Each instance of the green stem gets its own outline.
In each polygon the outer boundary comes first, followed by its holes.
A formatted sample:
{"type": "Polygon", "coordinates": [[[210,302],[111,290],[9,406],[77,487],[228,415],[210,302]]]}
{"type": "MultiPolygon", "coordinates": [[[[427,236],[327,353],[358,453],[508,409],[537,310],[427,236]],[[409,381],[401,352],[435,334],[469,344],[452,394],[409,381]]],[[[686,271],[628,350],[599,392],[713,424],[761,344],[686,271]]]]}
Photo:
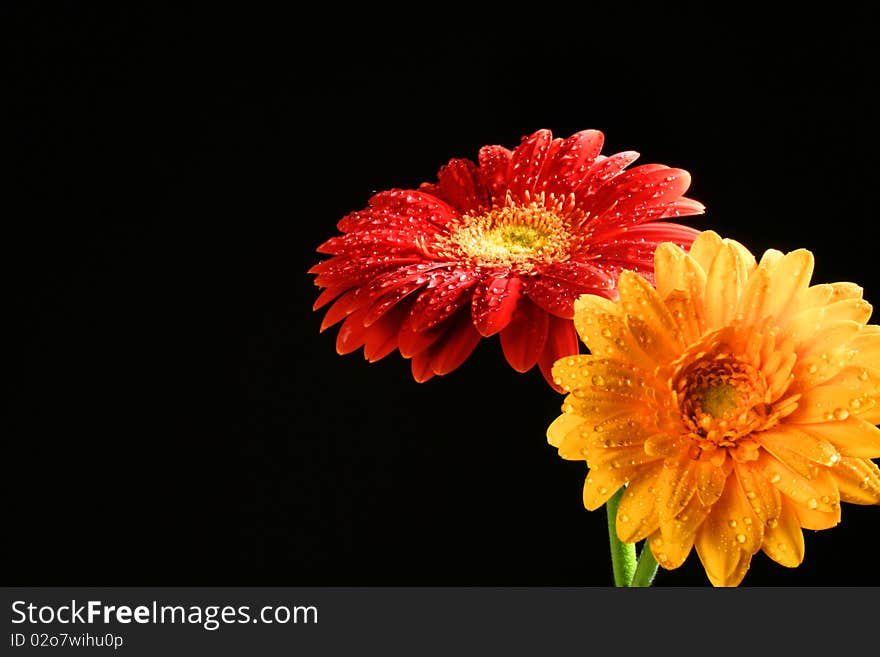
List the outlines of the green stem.
{"type": "Polygon", "coordinates": [[[636,557],[635,546],[619,540],[616,530],[616,520],[617,510],[624,492],[623,486],[606,503],[610,549],[615,587],[628,587],[636,570],[636,557]]]}
{"type": "Polygon", "coordinates": [[[658,564],[650,549],[648,540],[646,539],[643,545],[630,586],[635,587],[650,587],[657,572],[658,568],[658,564]]]}

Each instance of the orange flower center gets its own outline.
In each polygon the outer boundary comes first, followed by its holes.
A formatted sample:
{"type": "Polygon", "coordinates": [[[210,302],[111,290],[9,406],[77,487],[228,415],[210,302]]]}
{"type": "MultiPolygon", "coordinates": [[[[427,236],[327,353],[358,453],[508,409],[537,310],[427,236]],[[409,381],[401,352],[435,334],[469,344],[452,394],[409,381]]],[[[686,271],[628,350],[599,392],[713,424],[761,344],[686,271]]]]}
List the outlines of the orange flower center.
{"type": "Polygon", "coordinates": [[[528,203],[514,203],[508,195],[505,204],[488,210],[464,215],[448,225],[448,233],[439,239],[437,245],[443,255],[467,261],[474,265],[505,266],[523,273],[530,271],[538,264],[548,264],[567,260],[572,249],[572,236],[568,230],[573,212],[573,196],[559,201],[552,197],[547,198],[542,194],[528,203]]]}
{"type": "Polygon", "coordinates": [[[701,450],[713,450],[718,447],[734,447],[737,440],[755,431],[766,429],[776,423],[778,417],[772,413],[772,408],[768,401],[768,386],[763,374],[752,365],[725,352],[712,356],[705,355],[679,370],[672,380],[673,390],[683,422],[689,433],[701,450]]]}

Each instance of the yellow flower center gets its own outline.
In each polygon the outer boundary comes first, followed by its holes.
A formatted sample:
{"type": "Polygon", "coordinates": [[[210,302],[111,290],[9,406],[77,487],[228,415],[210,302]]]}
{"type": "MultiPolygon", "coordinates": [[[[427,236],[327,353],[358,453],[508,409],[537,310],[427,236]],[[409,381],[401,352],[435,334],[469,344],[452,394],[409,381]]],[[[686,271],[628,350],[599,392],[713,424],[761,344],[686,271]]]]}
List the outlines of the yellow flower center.
{"type": "Polygon", "coordinates": [[[717,447],[733,447],[737,440],[753,432],[768,428],[777,421],[768,402],[768,386],[763,374],[752,365],[726,353],[712,355],[702,354],[696,360],[680,368],[672,381],[672,385],[684,425],[701,449],[713,450],[717,447]]]}
{"type": "Polygon", "coordinates": [[[514,203],[508,195],[505,204],[488,210],[464,215],[448,225],[448,232],[440,238],[435,246],[442,255],[466,261],[473,265],[505,266],[521,272],[528,272],[538,264],[547,264],[567,260],[572,248],[572,236],[568,229],[572,217],[583,217],[573,209],[573,196],[560,200],[542,194],[527,203],[514,203]]]}

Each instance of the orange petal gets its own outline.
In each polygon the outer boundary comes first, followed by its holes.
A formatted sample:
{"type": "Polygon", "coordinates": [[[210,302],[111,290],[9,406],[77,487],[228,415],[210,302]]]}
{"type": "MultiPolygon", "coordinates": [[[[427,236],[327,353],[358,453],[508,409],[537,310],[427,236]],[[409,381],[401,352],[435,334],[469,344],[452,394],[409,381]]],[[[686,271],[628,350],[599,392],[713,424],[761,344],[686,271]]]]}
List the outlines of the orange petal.
{"type": "Polygon", "coordinates": [[[700,527],[696,535],[695,542],[696,549],[710,582],[716,587],[735,586],[742,580],[745,573],[740,566],[743,552],[734,534],[728,531],[727,520],[727,514],[720,509],[713,508],[712,511],[700,527]]]}
{"type": "Polygon", "coordinates": [[[839,421],[799,425],[802,431],[832,443],[839,450],[840,456],[863,458],[880,458],[880,428],[858,417],[850,417],[845,420],[839,421]]]}
{"type": "Polygon", "coordinates": [[[596,468],[590,468],[583,489],[583,500],[585,508],[592,511],[597,509],[607,502],[618,490],[632,478],[637,477],[639,472],[645,468],[633,467],[615,469],[607,468],[600,469],[596,468]]]}
{"type": "Polygon", "coordinates": [[[773,486],[769,482],[762,472],[751,463],[737,463],[736,468],[736,475],[745,497],[756,517],[764,524],[777,521],[781,511],[781,497],[779,491],[773,486]]]}
{"type": "Polygon", "coordinates": [[[546,433],[549,444],[558,448],[561,444],[566,434],[578,428],[585,422],[584,418],[572,413],[564,413],[555,419],[548,428],[546,433]]]}
{"type": "Polygon", "coordinates": [[[831,469],[831,475],[838,486],[841,500],[851,503],[860,504],[880,504],[880,468],[870,460],[854,458],[843,457],[835,467],[831,469]]]}
{"type": "Polygon", "coordinates": [[[666,569],[673,569],[679,567],[686,559],[693,545],[697,531],[711,509],[702,505],[697,496],[693,495],[684,509],[675,517],[661,522],[659,540],[656,535],[652,536],[650,545],[653,553],[659,564],[666,569]]]}
{"type": "Polygon", "coordinates": [[[593,355],[618,359],[628,361],[648,371],[653,370],[656,364],[653,358],[649,357],[640,347],[623,317],[617,313],[617,306],[607,299],[591,295],[583,295],[575,303],[575,326],[578,333],[593,355]],[[611,309],[606,308],[610,303],[611,309]]]}
{"type": "Polygon", "coordinates": [[[694,344],[702,334],[705,323],[705,318],[702,305],[694,302],[694,297],[680,290],[674,290],[666,299],[665,303],[676,324],[677,335],[684,344],[694,344]]]}
{"type": "Polygon", "coordinates": [[[818,332],[839,322],[854,322],[860,325],[865,324],[872,314],[872,306],[861,298],[851,298],[831,303],[824,306],[806,308],[792,317],[785,329],[786,333],[796,342],[813,342],[818,332]]]}
{"type": "Polygon", "coordinates": [[[837,282],[829,284],[831,285],[833,291],[831,300],[834,301],[851,298],[862,298],[863,294],[863,288],[855,283],[847,282],[837,282]]]}
{"type": "Polygon", "coordinates": [[[759,550],[763,540],[764,524],[754,512],[750,501],[743,490],[736,476],[729,476],[725,490],[722,496],[713,508],[712,515],[718,514],[718,521],[724,521],[724,530],[732,535],[733,539],[746,554],[752,555],[759,550]]]}
{"type": "Polygon", "coordinates": [[[696,478],[694,462],[684,453],[679,457],[666,459],[657,480],[656,486],[658,511],[662,522],[679,514],[692,498],[696,490],[696,478]]]}
{"type": "Polygon", "coordinates": [[[731,323],[747,280],[747,275],[739,251],[730,245],[724,244],[715,257],[708,272],[704,302],[706,313],[706,329],[711,330],[725,326],[731,323]]]}
{"type": "Polygon", "coordinates": [[[573,412],[585,418],[595,422],[599,422],[609,418],[624,415],[637,415],[650,411],[649,406],[638,400],[613,393],[594,390],[579,390],[566,396],[562,409],[567,412],[573,412]]]}
{"type": "Polygon", "coordinates": [[[681,440],[679,436],[662,433],[663,434],[655,434],[646,439],[644,444],[644,448],[647,454],[662,457],[666,457],[673,456],[681,451],[681,440]]]}
{"type": "Polygon", "coordinates": [[[863,397],[864,393],[859,389],[849,385],[837,385],[830,383],[804,391],[795,410],[785,418],[786,423],[807,424],[841,421],[846,419],[857,410],[861,411],[872,406],[871,400],[863,397]],[[853,408],[854,399],[858,405],[858,409],[853,408]]]}
{"type": "Polygon", "coordinates": [[[756,463],[764,475],[781,493],[792,500],[809,508],[831,513],[834,509],[832,505],[839,503],[840,499],[837,487],[827,468],[817,466],[809,479],[793,470],[771,455],[763,453],[756,463]]]}
{"type": "Polygon", "coordinates": [[[643,277],[625,269],[619,276],[618,287],[620,302],[627,315],[626,321],[636,342],[643,351],[650,356],[654,362],[668,360],[679,356],[680,347],[675,338],[676,324],[657,292],[643,277]]]}
{"type": "Polygon", "coordinates": [[[687,282],[681,278],[680,274],[683,270],[683,263],[687,258],[683,249],[669,241],[657,245],[654,256],[654,275],[657,292],[664,301],[675,290],[684,290],[688,288],[687,282]]]}
{"type": "Polygon", "coordinates": [[[795,505],[794,509],[801,527],[813,530],[822,530],[831,528],[839,524],[841,517],[841,512],[840,505],[836,504],[833,512],[826,512],[810,509],[802,505],[795,505]]]}
{"type": "Polygon", "coordinates": [[[880,362],[880,326],[874,325],[866,325],[852,341],[849,345],[855,353],[852,361],[854,365],[863,364],[870,366],[880,362]]]}
{"type": "Polygon", "coordinates": [[[552,372],[554,381],[568,392],[576,390],[587,392],[612,393],[641,401],[650,401],[651,393],[645,380],[647,376],[644,372],[626,362],[589,355],[579,355],[561,359],[554,364],[552,372]]]}
{"type": "Polygon", "coordinates": [[[803,535],[797,515],[793,509],[793,505],[789,502],[783,502],[778,520],[769,524],[765,530],[762,550],[772,559],[781,565],[788,567],[796,567],[802,563],[805,550],[803,535]]]}
{"type": "Polygon", "coordinates": [[[757,268],[750,276],[743,290],[738,303],[737,315],[742,317],[742,325],[753,327],[759,325],[764,319],[764,309],[766,305],[770,286],[770,278],[766,268],[757,268]]]}
{"type": "Polygon", "coordinates": [[[722,469],[706,461],[697,463],[696,474],[697,492],[703,505],[707,506],[711,506],[716,502],[723,492],[726,482],[727,477],[722,469]]]}
{"type": "Polygon", "coordinates": [[[713,231],[709,230],[700,233],[697,238],[693,242],[689,251],[689,255],[700,267],[705,272],[709,271],[712,263],[723,244],[722,238],[713,231]]]}
{"type": "Polygon", "coordinates": [[[816,463],[828,466],[832,465],[839,460],[840,454],[830,442],[793,426],[782,424],[768,430],[752,434],[752,438],[776,456],[778,451],[792,452],[816,463]]]}
{"type": "Polygon", "coordinates": [[[652,534],[659,526],[659,518],[656,501],[655,484],[662,465],[659,463],[642,471],[639,477],[630,482],[626,489],[619,505],[616,520],[617,534],[621,541],[628,543],[634,543],[652,534]]]}
{"type": "MultiPolygon", "coordinates": [[[[588,463],[591,468],[621,468],[635,466],[658,461],[658,457],[646,454],[641,444],[622,447],[594,447],[585,441],[582,449],[585,451],[588,463]]],[[[563,448],[567,447],[567,441],[563,443],[563,448]]]]}
{"type": "Polygon", "coordinates": [[[814,267],[814,258],[811,252],[804,249],[799,249],[786,254],[775,262],[770,270],[771,278],[771,292],[768,296],[765,308],[765,315],[776,318],[780,326],[785,324],[789,314],[800,310],[807,291],[814,267]]]}

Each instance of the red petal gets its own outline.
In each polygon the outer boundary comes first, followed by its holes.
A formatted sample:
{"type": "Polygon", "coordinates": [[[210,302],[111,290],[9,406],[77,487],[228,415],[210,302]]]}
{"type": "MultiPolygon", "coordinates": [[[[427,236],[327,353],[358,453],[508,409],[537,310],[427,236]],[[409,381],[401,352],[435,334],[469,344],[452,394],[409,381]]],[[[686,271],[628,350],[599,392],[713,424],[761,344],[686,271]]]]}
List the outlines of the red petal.
{"type": "Polygon", "coordinates": [[[351,353],[363,345],[366,339],[366,328],[363,323],[363,318],[366,313],[366,309],[361,309],[348,316],[340,327],[336,342],[336,346],[337,352],[341,355],[351,353]]]}
{"type": "Polygon", "coordinates": [[[357,299],[363,303],[371,302],[399,287],[411,284],[422,286],[428,282],[431,271],[439,268],[448,266],[448,263],[440,262],[420,262],[422,263],[407,265],[387,272],[371,280],[364,286],[357,290],[357,299]]]}
{"type": "Polygon", "coordinates": [[[358,286],[392,269],[397,268],[410,264],[416,264],[424,261],[423,256],[400,256],[388,255],[378,256],[370,254],[366,256],[358,257],[337,256],[312,268],[309,273],[319,273],[314,282],[317,286],[323,287],[340,286],[351,287],[358,286]],[[316,271],[321,264],[321,272],[316,271]]]}
{"type": "Polygon", "coordinates": [[[611,179],[618,175],[628,166],[639,157],[639,153],[632,151],[626,151],[604,158],[597,158],[579,186],[574,189],[575,194],[579,197],[583,198],[592,194],[611,179]]]}
{"type": "Polygon", "coordinates": [[[548,193],[561,194],[566,194],[583,182],[595,159],[600,154],[604,139],[604,135],[598,130],[583,130],[562,141],[558,148],[546,163],[543,177],[546,181],[544,188],[548,193]]]}
{"type": "Polygon", "coordinates": [[[439,171],[437,184],[422,184],[420,189],[437,197],[447,202],[463,214],[478,208],[488,207],[490,202],[489,194],[480,177],[478,168],[472,161],[465,159],[453,159],[439,171]]]}
{"type": "Polygon", "coordinates": [[[667,211],[669,203],[679,200],[690,184],[690,175],[685,171],[657,165],[645,165],[623,173],[601,189],[581,207],[591,212],[593,219],[588,225],[595,236],[611,228],[628,227],[648,220],[661,217],[667,211]]]}
{"type": "Polygon", "coordinates": [[[435,373],[431,368],[431,356],[430,351],[425,351],[414,357],[411,362],[411,370],[414,378],[418,383],[422,383],[434,377],[435,373]]]}
{"type": "Polygon", "coordinates": [[[315,301],[312,308],[313,310],[317,310],[325,305],[347,290],[349,286],[337,286],[333,287],[330,287],[322,291],[315,301]]]}
{"type": "Polygon", "coordinates": [[[544,349],[538,361],[539,368],[547,381],[556,391],[561,393],[565,392],[561,387],[554,383],[551,371],[554,363],[559,359],[579,353],[579,341],[572,321],[549,315],[548,336],[544,349]]]}
{"type": "Polygon", "coordinates": [[[585,292],[567,282],[552,278],[536,277],[529,280],[524,293],[534,302],[549,313],[569,320],[573,318],[573,302],[585,292]]]}
{"type": "Polygon", "coordinates": [[[397,229],[384,227],[362,231],[350,232],[344,235],[331,238],[317,248],[317,252],[338,255],[361,255],[374,254],[379,251],[389,254],[393,253],[412,252],[419,253],[421,249],[418,242],[425,237],[426,232],[412,229],[397,229]]]}
{"type": "Polygon", "coordinates": [[[461,365],[470,355],[481,340],[481,336],[474,327],[466,313],[461,313],[441,341],[434,345],[431,349],[431,368],[435,374],[442,375],[449,373],[461,365]]]}
{"type": "Polygon", "coordinates": [[[520,295],[521,280],[516,277],[509,278],[506,274],[484,280],[475,287],[472,303],[472,316],[475,327],[484,337],[488,337],[500,331],[507,326],[511,319],[520,295]]]}
{"type": "Polygon", "coordinates": [[[533,367],[544,350],[548,335],[549,317],[547,313],[525,297],[518,304],[512,320],[500,334],[500,339],[504,355],[511,366],[519,372],[525,372],[533,367]]]}
{"type": "Polygon", "coordinates": [[[487,190],[493,203],[505,198],[508,185],[510,164],[513,152],[500,146],[485,146],[479,150],[479,171],[484,186],[487,190]]]}
{"type": "Polygon", "coordinates": [[[601,264],[574,260],[570,260],[554,264],[543,269],[541,275],[561,280],[583,291],[606,290],[614,289],[619,272],[613,269],[609,271],[601,266],[601,264]]]}
{"type": "Polygon", "coordinates": [[[535,191],[540,177],[541,170],[548,156],[552,140],[552,133],[546,129],[537,131],[523,141],[515,150],[512,157],[510,170],[511,176],[509,188],[514,197],[521,200],[525,198],[525,192],[531,193],[535,191]]]}
{"type": "MultiPolygon", "coordinates": [[[[394,308],[404,299],[416,291],[424,286],[424,282],[415,281],[400,286],[381,296],[371,305],[370,305],[364,318],[364,324],[368,327],[381,318],[387,313],[394,308]]],[[[409,305],[407,305],[407,313],[409,310],[409,305]]]]}
{"type": "Polygon", "coordinates": [[[418,230],[423,230],[432,226],[441,227],[459,215],[455,209],[437,197],[422,191],[414,190],[395,189],[377,193],[369,201],[369,209],[349,214],[338,222],[337,227],[342,233],[380,227],[402,227],[406,226],[418,230]]]}
{"type": "Polygon", "coordinates": [[[367,328],[364,345],[364,356],[369,362],[374,362],[390,354],[398,345],[398,335],[401,325],[409,311],[407,304],[403,304],[396,307],[367,328]]]}
{"type": "Polygon", "coordinates": [[[414,327],[412,314],[405,319],[401,325],[398,337],[399,349],[403,358],[412,358],[423,352],[436,342],[446,331],[446,325],[440,325],[428,330],[419,330],[414,327]]]}
{"type": "Polygon", "coordinates": [[[481,279],[473,270],[456,269],[451,271],[434,272],[427,287],[416,300],[411,310],[412,328],[417,331],[422,331],[430,328],[438,324],[456,312],[470,300],[469,290],[481,279]]]}
{"type": "Polygon", "coordinates": [[[321,324],[320,331],[323,331],[345,318],[357,307],[356,298],[357,290],[351,290],[345,294],[334,302],[327,311],[321,324]]]}

